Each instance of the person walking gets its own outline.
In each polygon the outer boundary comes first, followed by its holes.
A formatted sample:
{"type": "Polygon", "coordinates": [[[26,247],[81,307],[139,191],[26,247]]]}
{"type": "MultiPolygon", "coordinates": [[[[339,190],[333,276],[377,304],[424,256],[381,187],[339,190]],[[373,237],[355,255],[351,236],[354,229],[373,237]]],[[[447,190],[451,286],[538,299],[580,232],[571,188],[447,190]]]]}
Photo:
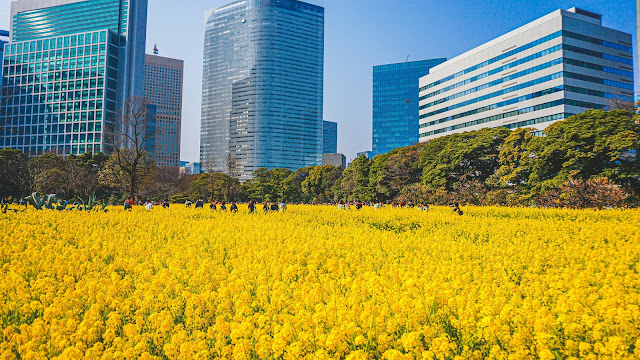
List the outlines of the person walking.
{"type": "Polygon", "coordinates": [[[145,204],[145,210],[146,208],[147,212],[150,212],[153,208],[153,202],[151,201],[147,201],[145,204]]]}
{"type": "Polygon", "coordinates": [[[263,210],[265,214],[269,212],[270,208],[269,207],[269,203],[265,201],[263,205],[263,210]]]}
{"type": "Polygon", "coordinates": [[[185,206],[186,208],[190,208],[192,205],[192,203],[190,199],[187,199],[185,202],[185,206]]]}
{"type": "Polygon", "coordinates": [[[170,199],[165,199],[162,205],[163,208],[169,208],[170,205],[169,200],[170,199]]]}
{"type": "Polygon", "coordinates": [[[248,204],[249,215],[250,214],[252,214],[256,212],[256,206],[254,201],[252,200],[250,200],[248,204]]]}
{"type": "Polygon", "coordinates": [[[134,204],[135,204],[132,198],[133,197],[129,197],[125,200],[124,205],[124,210],[126,210],[131,211],[134,204]]]}
{"type": "Polygon", "coordinates": [[[451,207],[453,212],[454,212],[461,216],[464,214],[462,210],[460,208],[458,203],[454,203],[450,204],[451,207]]]}
{"type": "Polygon", "coordinates": [[[226,203],[227,202],[223,201],[222,202],[220,205],[220,209],[221,211],[225,211],[227,210],[226,203]]]}
{"type": "Polygon", "coordinates": [[[287,209],[287,205],[286,202],[283,201],[280,205],[280,211],[283,213],[285,213],[287,209]]]}
{"type": "Polygon", "coordinates": [[[236,201],[232,201],[232,203],[230,207],[230,212],[232,213],[236,213],[238,212],[238,208],[236,203],[234,202],[236,201]]]}
{"type": "Polygon", "coordinates": [[[211,209],[209,210],[216,211],[217,209],[216,202],[213,200],[212,200],[209,207],[211,209]]]}
{"type": "Polygon", "coordinates": [[[204,206],[204,202],[202,198],[200,198],[196,201],[195,206],[196,209],[200,208],[203,208],[204,206]]]}
{"type": "Polygon", "coordinates": [[[278,205],[274,202],[272,202],[270,209],[270,210],[274,212],[278,212],[279,210],[279,209],[278,205]]]}

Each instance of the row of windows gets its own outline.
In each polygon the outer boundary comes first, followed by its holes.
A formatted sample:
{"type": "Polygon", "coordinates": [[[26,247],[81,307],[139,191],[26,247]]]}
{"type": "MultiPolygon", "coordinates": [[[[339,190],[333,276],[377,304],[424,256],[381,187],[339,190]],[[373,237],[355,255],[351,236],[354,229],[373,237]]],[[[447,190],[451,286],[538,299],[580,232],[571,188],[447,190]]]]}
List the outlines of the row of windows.
{"type": "MultiPolygon", "coordinates": [[[[600,55],[604,55],[604,54],[578,48],[566,44],[564,45],[558,45],[520,60],[495,69],[460,82],[439,90],[420,97],[420,101],[476,81],[489,76],[494,75],[505,70],[563,49],[564,50],[578,52],[574,50],[581,49],[580,53],[589,52],[589,54],[600,55]]],[[[571,59],[565,58],[564,62],[567,64],[584,67],[605,72],[623,76],[627,76],[633,78],[633,73],[631,72],[604,66],[571,59]]],[[[513,74],[509,78],[513,79],[513,74]]],[[[627,88],[627,86],[622,86],[623,88],[627,88]]]]}
{"type": "Polygon", "coordinates": [[[609,86],[617,87],[625,89],[632,91],[635,89],[633,84],[626,83],[605,79],[595,77],[586,75],[569,72],[565,72],[565,77],[571,78],[575,79],[594,83],[603,84],[609,86]]]}
{"type": "Polygon", "coordinates": [[[43,135],[45,134],[70,133],[102,132],[102,122],[86,121],[81,122],[62,124],[41,124],[21,126],[10,126],[6,127],[4,132],[6,136],[13,135],[21,135],[38,134],[43,135]]]}
{"type": "MultiPolygon", "coordinates": [[[[466,69],[457,73],[444,78],[420,88],[421,92],[430,88],[446,82],[474,71],[478,69],[499,61],[554,39],[561,36],[565,36],[579,40],[598,44],[620,50],[627,51],[629,48],[602,40],[589,37],[564,30],[562,30],[546,36],[542,38],[507,52],[484,62],[466,69]]],[[[597,54],[592,56],[603,58],[627,64],[633,65],[633,60],[589,50],[584,50],[597,54]]]]}
{"type": "MultiPolygon", "coordinates": [[[[520,110],[499,115],[506,115],[500,117],[496,116],[463,123],[453,126],[443,128],[427,132],[420,134],[421,139],[422,138],[457,130],[498,120],[519,115],[520,114],[532,112],[541,110],[541,109],[563,105],[563,100],[560,100],[542,105],[547,105],[545,108],[535,109],[532,107],[520,110]]],[[[564,119],[565,114],[563,113],[529,120],[503,126],[510,129],[521,127],[530,126],[535,124],[544,122],[564,119]]]]}
{"type": "MultiPolygon", "coordinates": [[[[90,152],[97,153],[101,151],[101,144],[89,145],[75,145],[53,146],[49,145],[27,146],[18,146],[5,142],[4,146],[9,147],[20,150],[25,153],[29,153],[34,155],[52,152],[59,154],[74,154],[78,155],[83,154],[86,152],[90,152]]],[[[0,138],[0,145],[3,145],[3,140],[0,138]]]]}
{"type": "Polygon", "coordinates": [[[563,72],[560,72],[549,75],[527,82],[492,93],[453,105],[421,115],[420,114],[420,119],[429,117],[452,110],[486,100],[513,92],[517,91],[553,80],[562,77],[563,72]]]}
{"type": "Polygon", "coordinates": [[[570,45],[564,44],[563,49],[574,52],[590,56],[604,59],[618,62],[633,66],[633,60],[629,58],[625,58],[609,54],[587,49],[582,48],[570,45]]]}
{"type": "Polygon", "coordinates": [[[420,88],[420,92],[443,83],[447,82],[451,80],[469,73],[481,68],[502,60],[534,47],[552,40],[561,36],[563,31],[558,31],[527,44],[507,52],[503,53],[503,54],[481,63],[444,78],[420,88]]]}
{"type": "Polygon", "coordinates": [[[582,41],[604,46],[618,50],[627,52],[631,54],[633,53],[632,47],[613,43],[603,40],[584,35],[564,30],[563,29],[563,36],[573,38],[582,41]]]}
{"type": "MultiPolygon", "coordinates": [[[[464,123],[462,124],[468,124],[465,126],[461,124],[461,127],[466,127],[507,118],[548,108],[558,106],[563,104],[563,100],[558,100],[549,102],[525,108],[507,112],[464,123]]],[[[471,114],[464,113],[459,116],[454,116],[447,118],[429,122],[428,123],[420,124],[420,128],[429,127],[438,124],[451,121],[460,118],[478,113],[478,112],[474,112],[471,114]]],[[[493,108],[490,108],[479,112],[491,110],[493,108]]],[[[500,107],[498,105],[494,108],[500,107]]]]}
{"type": "Polygon", "coordinates": [[[497,74],[526,63],[561,50],[562,50],[562,45],[559,44],[550,48],[502,66],[487,72],[478,75],[428,94],[420,97],[420,101],[434,96],[454,89],[468,84],[487,77],[497,74]]]}
{"type": "MultiPolygon", "coordinates": [[[[428,127],[442,123],[451,121],[468,116],[525,101],[562,91],[566,91],[586,94],[594,96],[604,95],[600,97],[612,98],[611,94],[601,93],[596,94],[593,90],[564,85],[555,87],[520,97],[469,111],[426,123],[420,124],[420,128],[428,127]]],[[[523,113],[540,110],[550,107],[561,105],[562,104],[557,102],[563,102],[564,104],[578,106],[586,108],[602,109],[605,106],[599,104],[580,102],[568,99],[537,105],[523,109],[496,115],[475,121],[487,122],[518,115],[522,112],[523,113]]]]}
{"type": "Polygon", "coordinates": [[[89,134],[57,135],[35,136],[28,136],[6,137],[4,139],[5,146],[41,145],[55,145],[93,143],[101,143],[101,133],[89,134]]]}
{"type": "Polygon", "coordinates": [[[579,74],[565,71],[546,76],[541,78],[496,92],[447,107],[420,116],[421,119],[451,110],[489,99],[498,96],[504,95],[504,94],[516,91],[555,79],[563,76],[569,78],[616,87],[633,90],[633,85],[625,83],[579,74]]]}
{"type": "MultiPolygon", "coordinates": [[[[67,48],[63,50],[38,52],[28,54],[4,57],[4,66],[24,63],[33,63],[42,61],[59,60],[96,55],[104,54],[106,53],[106,44],[97,45],[75,48],[67,48]]],[[[115,47],[109,52],[115,55],[115,47]]],[[[89,62],[88,58],[85,58],[85,62],[89,62]]],[[[104,61],[104,55],[100,56],[104,61]]]]}
{"type": "MultiPolygon", "coordinates": [[[[607,70],[618,70],[599,65],[566,58],[560,58],[520,72],[482,85],[438,100],[430,103],[420,106],[420,110],[433,106],[471,94],[475,92],[507,82],[532,73],[558,65],[564,63],[571,65],[589,68],[592,69],[607,72],[607,70]]],[[[621,88],[629,90],[633,90],[633,84],[626,83],[589,76],[567,72],[570,77],[577,79],[621,88]]]]}
{"type": "MultiPolygon", "coordinates": [[[[17,76],[17,78],[11,78],[13,75],[9,73],[4,75],[6,77],[10,77],[11,81],[15,80],[21,80],[14,83],[22,84],[37,85],[42,83],[42,86],[47,86],[43,83],[50,83],[69,80],[79,79],[100,78],[103,82],[105,74],[105,67],[99,68],[86,68],[79,70],[67,70],[54,72],[40,73],[29,75],[17,76]]],[[[117,76],[114,70],[109,69],[109,77],[114,78],[117,76]]],[[[75,82],[79,82],[82,80],[78,80],[75,82]]]]}
{"type": "MultiPolygon", "coordinates": [[[[420,110],[430,107],[452,100],[492,87],[507,82],[511,81],[554,66],[562,64],[562,57],[536,66],[519,72],[493,81],[464,91],[420,106],[420,110]]],[[[491,97],[503,95],[506,92],[510,92],[515,90],[508,91],[513,88],[508,88],[496,93],[486,95],[491,97]]]]}
{"type": "MultiPolygon", "coordinates": [[[[49,92],[55,92],[79,89],[88,90],[94,88],[104,88],[104,78],[100,77],[92,79],[69,81],[65,81],[53,83],[51,82],[38,85],[35,81],[29,82],[26,78],[21,81],[20,77],[15,78],[8,78],[6,86],[22,85],[21,92],[27,92],[31,94],[49,92]],[[28,90],[32,87],[31,91],[28,90]]],[[[112,80],[108,80],[109,88],[114,89],[116,84],[111,84],[112,80]]]]}
{"type": "Polygon", "coordinates": [[[102,43],[106,42],[107,38],[107,31],[101,31],[99,32],[92,32],[84,34],[74,35],[41,40],[36,40],[28,42],[22,42],[12,43],[6,46],[5,51],[5,55],[13,55],[46,50],[52,50],[78,46],[88,45],[102,43]]]}

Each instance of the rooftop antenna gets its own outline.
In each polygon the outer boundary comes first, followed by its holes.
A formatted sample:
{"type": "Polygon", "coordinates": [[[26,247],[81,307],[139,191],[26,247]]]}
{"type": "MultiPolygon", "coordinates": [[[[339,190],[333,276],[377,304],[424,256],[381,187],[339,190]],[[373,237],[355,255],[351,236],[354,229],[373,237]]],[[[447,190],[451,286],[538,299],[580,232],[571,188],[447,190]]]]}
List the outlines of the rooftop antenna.
{"type": "Polygon", "coordinates": [[[408,62],[410,55],[407,55],[405,62],[408,62]]]}
{"type": "Polygon", "coordinates": [[[159,53],[159,51],[157,47],[157,44],[154,44],[153,53],[153,54],[157,56],[159,53]]]}

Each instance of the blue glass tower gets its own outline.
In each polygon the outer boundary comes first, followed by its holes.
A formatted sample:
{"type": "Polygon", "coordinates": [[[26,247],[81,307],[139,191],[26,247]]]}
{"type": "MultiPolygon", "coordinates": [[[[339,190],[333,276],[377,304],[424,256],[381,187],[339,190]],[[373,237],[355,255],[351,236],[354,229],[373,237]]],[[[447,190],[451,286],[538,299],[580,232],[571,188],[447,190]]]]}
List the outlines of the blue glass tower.
{"type": "Polygon", "coordinates": [[[3,91],[10,94],[2,120],[6,125],[0,133],[0,147],[10,147],[32,154],[55,152],[63,155],[106,150],[104,133],[118,127],[116,112],[128,97],[143,95],[147,5],[147,0],[19,0],[11,3],[11,42],[6,44],[2,70],[4,78],[3,91]]]}
{"type": "Polygon", "coordinates": [[[231,157],[242,180],[249,179],[254,171],[262,167],[295,169],[321,164],[322,142],[324,39],[324,8],[294,0],[241,0],[206,12],[205,27],[201,136],[201,158],[203,169],[210,171],[228,171],[231,157]]]}
{"type": "Polygon", "coordinates": [[[323,121],[323,154],[332,154],[337,153],[337,122],[323,121]]]}
{"type": "Polygon", "coordinates": [[[373,145],[372,156],[386,153],[396,148],[413,145],[419,142],[419,78],[428,74],[431,68],[446,61],[446,58],[373,66],[373,145]]]}
{"type": "MultiPolygon", "coordinates": [[[[3,58],[4,49],[4,45],[8,43],[9,41],[9,31],[4,30],[0,30],[0,65],[3,58]]],[[[0,86],[2,83],[2,72],[0,72],[0,86]]]]}

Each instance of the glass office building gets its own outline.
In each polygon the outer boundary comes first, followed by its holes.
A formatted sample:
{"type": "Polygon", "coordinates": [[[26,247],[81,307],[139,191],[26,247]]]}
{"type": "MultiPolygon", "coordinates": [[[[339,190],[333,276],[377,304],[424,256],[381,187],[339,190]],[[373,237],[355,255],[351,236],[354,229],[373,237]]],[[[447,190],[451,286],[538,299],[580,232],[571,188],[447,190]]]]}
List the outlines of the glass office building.
{"type": "Polygon", "coordinates": [[[429,74],[420,79],[420,141],[426,142],[437,137],[484,128],[505,127],[511,129],[526,127],[535,129],[537,134],[541,134],[547,126],[589,109],[606,109],[612,98],[633,101],[635,76],[632,43],[632,35],[602,26],[602,16],[579,8],[573,8],[568,10],[558,10],[482,45],[431,69],[429,74]]]}
{"type": "Polygon", "coordinates": [[[444,58],[373,66],[373,113],[372,152],[373,156],[389,152],[395,148],[409,146],[419,142],[419,120],[418,110],[419,93],[419,78],[428,74],[431,68],[446,61],[444,58]]]}
{"type": "MultiPolygon", "coordinates": [[[[0,65],[2,62],[4,51],[4,45],[8,43],[9,41],[9,31],[4,30],[0,30],[0,65]]],[[[2,73],[0,70],[0,86],[2,83],[2,73]]]]}
{"type": "Polygon", "coordinates": [[[323,121],[323,154],[333,154],[337,153],[337,122],[323,121]]]}
{"type": "Polygon", "coordinates": [[[254,171],[260,168],[288,168],[293,170],[303,167],[321,164],[323,123],[324,8],[293,0],[242,0],[206,12],[205,28],[201,134],[201,160],[204,171],[228,171],[228,155],[233,156],[242,180],[249,179],[254,171]]]}
{"type": "Polygon", "coordinates": [[[154,158],[159,166],[165,166],[180,167],[180,147],[183,77],[184,62],[181,60],[146,54],[145,71],[145,96],[156,108],[154,158]]]}
{"type": "Polygon", "coordinates": [[[146,0],[21,0],[11,3],[11,40],[5,46],[2,70],[4,78],[3,89],[7,106],[2,115],[5,126],[0,134],[0,146],[18,149],[33,155],[52,151],[62,155],[105,151],[105,132],[118,125],[116,113],[126,97],[143,95],[144,72],[144,49],[146,37],[146,0]]]}

